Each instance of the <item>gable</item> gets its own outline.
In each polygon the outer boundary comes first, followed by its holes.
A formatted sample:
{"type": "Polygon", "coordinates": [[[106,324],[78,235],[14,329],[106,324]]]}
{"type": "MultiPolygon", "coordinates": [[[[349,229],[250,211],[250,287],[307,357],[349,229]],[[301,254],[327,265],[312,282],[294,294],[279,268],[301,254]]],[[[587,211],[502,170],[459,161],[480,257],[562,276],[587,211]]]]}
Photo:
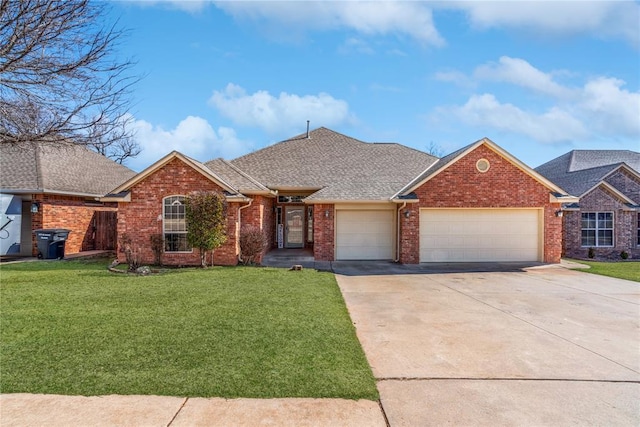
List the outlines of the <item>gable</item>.
{"type": "Polygon", "coordinates": [[[445,207],[539,207],[549,204],[549,188],[534,177],[526,172],[486,144],[480,144],[470,150],[422,183],[418,187],[413,189],[420,201],[420,206],[445,207]],[[476,165],[480,159],[488,160],[489,168],[484,172],[480,172],[476,165]]]}
{"type": "MultiPolygon", "coordinates": [[[[107,197],[122,194],[130,190],[139,183],[154,175],[168,165],[173,165],[169,168],[178,176],[187,175],[197,177],[192,179],[193,182],[202,181],[210,181],[217,185],[220,189],[231,194],[238,194],[238,191],[214,173],[204,165],[177,152],[174,151],[169,154],[130,179],[112,191],[112,194],[107,197]]],[[[170,173],[166,179],[172,179],[170,173]]]]}
{"type": "Polygon", "coordinates": [[[138,181],[129,188],[131,200],[139,202],[142,201],[161,200],[165,197],[175,195],[187,195],[192,192],[197,191],[224,191],[223,187],[211,180],[203,179],[203,175],[194,169],[179,158],[173,158],[138,181]]]}
{"type": "Polygon", "coordinates": [[[582,211],[587,211],[591,210],[596,211],[604,210],[633,209],[632,207],[635,203],[606,182],[602,182],[589,191],[580,198],[579,209],[582,211]]]}
{"type": "Polygon", "coordinates": [[[603,179],[605,182],[610,185],[623,195],[636,204],[640,204],[640,175],[625,167],[621,167],[603,179]]]}
{"type": "MultiPolygon", "coordinates": [[[[544,177],[514,157],[487,138],[484,138],[441,159],[422,173],[400,191],[396,196],[408,195],[429,181],[446,172],[446,176],[451,176],[452,171],[458,171],[462,176],[466,176],[470,179],[475,176],[473,171],[477,172],[476,163],[482,157],[476,157],[479,149],[498,162],[498,165],[509,165],[523,175],[527,176],[546,189],[547,195],[557,201],[576,202],[577,198],[569,195],[561,188],[544,177]],[[473,165],[456,165],[460,162],[470,158],[475,158],[473,165]]],[[[485,177],[493,177],[495,173],[495,168],[493,172],[485,177]]]]}

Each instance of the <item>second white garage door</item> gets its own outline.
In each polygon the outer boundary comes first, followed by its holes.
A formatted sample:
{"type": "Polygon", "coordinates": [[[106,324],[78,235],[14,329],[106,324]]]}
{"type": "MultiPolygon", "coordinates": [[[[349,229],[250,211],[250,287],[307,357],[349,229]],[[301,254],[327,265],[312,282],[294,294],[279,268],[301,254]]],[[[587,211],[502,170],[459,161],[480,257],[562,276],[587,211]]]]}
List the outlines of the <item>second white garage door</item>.
{"type": "Polygon", "coordinates": [[[393,259],[394,249],[394,211],[390,210],[337,210],[336,219],[336,260],[388,260],[393,259]]]}
{"type": "Polygon", "coordinates": [[[420,262],[481,262],[504,261],[539,261],[541,236],[539,210],[535,209],[423,209],[420,213],[420,262]]]}

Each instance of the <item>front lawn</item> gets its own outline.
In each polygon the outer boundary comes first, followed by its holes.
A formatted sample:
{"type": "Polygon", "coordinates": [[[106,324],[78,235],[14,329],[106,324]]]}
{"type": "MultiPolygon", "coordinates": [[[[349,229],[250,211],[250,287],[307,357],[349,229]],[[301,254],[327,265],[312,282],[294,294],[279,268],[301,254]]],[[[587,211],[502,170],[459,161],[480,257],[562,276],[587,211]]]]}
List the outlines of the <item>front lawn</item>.
{"type": "Polygon", "coordinates": [[[578,260],[573,260],[573,261],[590,266],[589,269],[580,270],[586,272],[623,279],[640,282],[640,262],[635,261],[629,262],[605,262],[578,260]]]}
{"type": "Polygon", "coordinates": [[[148,395],[243,397],[328,397],[378,399],[375,382],[357,338],[333,274],[310,271],[258,268],[221,268],[173,270],[161,275],[142,277],[108,273],[105,262],[60,261],[42,262],[3,265],[0,270],[0,393],[47,393],[73,395],[143,394],[148,395]]]}

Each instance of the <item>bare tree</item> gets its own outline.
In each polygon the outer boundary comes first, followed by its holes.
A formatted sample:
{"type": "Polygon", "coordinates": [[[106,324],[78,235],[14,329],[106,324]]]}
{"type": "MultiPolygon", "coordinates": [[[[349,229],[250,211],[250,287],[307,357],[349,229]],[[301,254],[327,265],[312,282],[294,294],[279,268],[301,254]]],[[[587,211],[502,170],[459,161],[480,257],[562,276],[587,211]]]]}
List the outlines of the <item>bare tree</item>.
{"type": "Polygon", "coordinates": [[[131,98],[131,87],[139,78],[129,74],[133,64],[129,59],[117,61],[115,51],[125,33],[114,25],[103,27],[107,3],[84,0],[0,0],[0,143],[38,143],[44,141],[72,141],[89,147],[122,163],[127,158],[140,153],[127,124],[131,117],[127,112],[131,98]]]}
{"type": "Polygon", "coordinates": [[[432,141],[430,141],[430,143],[427,149],[427,153],[435,157],[441,157],[444,155],[444,151],[441,146],[440,146],[436,143],[432,141]]]}

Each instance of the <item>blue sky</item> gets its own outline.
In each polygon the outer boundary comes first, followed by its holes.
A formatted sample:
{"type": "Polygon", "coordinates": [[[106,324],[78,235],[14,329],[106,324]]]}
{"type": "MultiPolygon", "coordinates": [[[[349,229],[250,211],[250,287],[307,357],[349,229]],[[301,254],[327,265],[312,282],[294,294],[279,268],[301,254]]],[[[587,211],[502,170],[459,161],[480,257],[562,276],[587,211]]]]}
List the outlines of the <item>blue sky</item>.
{"type": "Polygon", "coordinates": [[[218,157],[231,159],[306,131],[306,119],[313,128],[323,126],[367,142],[396,142],[425,151],[435,148],[443,155],[486,136],[533,168],[572,149],[640,149],[640,3],[631,1],[391,2],[185,1],[112,2],[110,16],[131,32],[119,49],[119,54],[137,61],[134,72],[145,76],[135,88],[131,122],[143,152],[126,164],[138,172],[174,149],[202,161],[218,157]]]}

